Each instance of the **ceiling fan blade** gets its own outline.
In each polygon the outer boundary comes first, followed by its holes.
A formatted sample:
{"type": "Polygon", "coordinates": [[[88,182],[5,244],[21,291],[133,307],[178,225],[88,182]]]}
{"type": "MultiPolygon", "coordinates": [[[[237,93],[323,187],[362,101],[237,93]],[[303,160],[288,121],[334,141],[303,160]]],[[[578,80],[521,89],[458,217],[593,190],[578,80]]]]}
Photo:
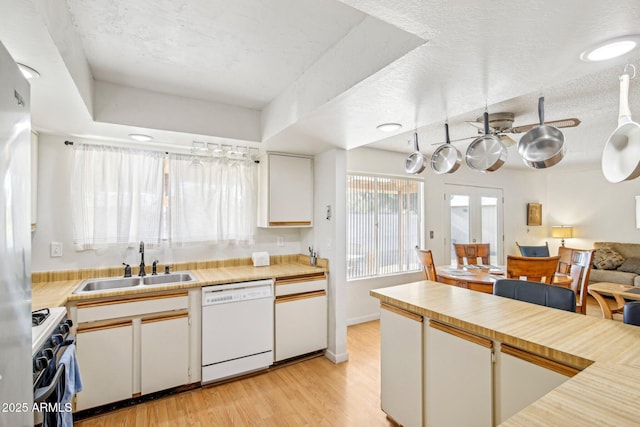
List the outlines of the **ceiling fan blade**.
{"type": "MultiPolygon", "coordinates": [[[[578,118],[569,118],[567,119],[558,120],[552,121],[546,121],[545,125],[553,126],[559,128],[567,128],[574,127],[578,126],[581,122],[578,118]]],[[[514,127],[505,132],[512,133],[523,133],[527,132],[532,129],[540,125],[537,123],[532,124],[514,127]]]]}

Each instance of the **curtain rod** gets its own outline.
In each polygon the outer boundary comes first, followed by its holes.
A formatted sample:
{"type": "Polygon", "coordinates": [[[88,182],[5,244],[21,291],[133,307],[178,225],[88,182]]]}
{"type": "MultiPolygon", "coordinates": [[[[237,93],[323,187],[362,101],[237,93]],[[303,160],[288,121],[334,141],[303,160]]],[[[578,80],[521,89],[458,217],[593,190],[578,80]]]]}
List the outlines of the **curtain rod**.
{"type": "MultiPolygon", "coordinates": [[[[153,151],[164,151],[167,155],[170,151],[166,151],[166,148],[172,148],[177,151],[173,151],[172,153],[177,154],[189,154],[200,157],[211,157],[198,152],[197,154],[193,152],[193,147],[179,146],[172,145],[166,144],[162,144],[162,147],[150,147],[135,145],[135,143],[133,147],[141,149],[145,149],[153,151]]],[[[89,142],[84,144],[91,145],[108,145],[121,147],[126,148],[133,148],[129,145],[122,144],[94,143],[89,142]]],[[[64,145],[69,146],[74,146],[74,141],[64,140],[64,145]]],[[[260,163],[260,161],[256,159],[252,159],[256,163],[260,163]]],[[[248,148],[250,147],[242,146],[241,147],[248,148]]]]}

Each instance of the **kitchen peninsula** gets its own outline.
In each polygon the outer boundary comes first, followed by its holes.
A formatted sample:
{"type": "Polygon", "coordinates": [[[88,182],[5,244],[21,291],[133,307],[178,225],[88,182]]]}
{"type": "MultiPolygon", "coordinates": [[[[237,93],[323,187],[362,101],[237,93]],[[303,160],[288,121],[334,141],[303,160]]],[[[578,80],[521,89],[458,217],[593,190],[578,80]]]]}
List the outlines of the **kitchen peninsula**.
{"type": "Polygon", "coordinates": [[[390,417],[406,425],[469,425],[469,419],[475,425],[637,425],[640,409],[640,328],[605,319],[595,318],[427,281],[423,281],[371,291],[371,295],[381,301],[381,330],[382,408],[390,417]],[[401,366],[396,362],[409,354],[408,348],[418,354],[418,361],[411,360],[401,366]],[[385,334],[392,327],[395,332],[385,334]]]}

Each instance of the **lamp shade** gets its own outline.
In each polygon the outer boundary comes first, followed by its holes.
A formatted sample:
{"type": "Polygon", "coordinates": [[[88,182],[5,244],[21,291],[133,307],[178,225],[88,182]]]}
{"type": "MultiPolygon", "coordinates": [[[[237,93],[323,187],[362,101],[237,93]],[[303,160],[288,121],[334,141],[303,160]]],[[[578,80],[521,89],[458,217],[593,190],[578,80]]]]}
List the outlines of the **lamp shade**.
{"type": "Polygon", "coordinates": [[[573,228],[572,226],[552,226],[551,235],[554,238],[559,238],[563,239],[568,238],[572,238],[573,228]]]}

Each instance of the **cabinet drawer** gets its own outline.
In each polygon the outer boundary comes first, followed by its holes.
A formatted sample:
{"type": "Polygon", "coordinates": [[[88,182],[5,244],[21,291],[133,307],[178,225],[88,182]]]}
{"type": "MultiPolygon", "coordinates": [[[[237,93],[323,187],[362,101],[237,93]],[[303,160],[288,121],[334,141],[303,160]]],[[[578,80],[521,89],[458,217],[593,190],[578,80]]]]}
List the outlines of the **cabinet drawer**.
{"type": "Polygon", "coordinates": [[[288,280],[276,281],[275,288],[275,295],[278,296],[290,295],[309,292],[320,291],[326,291],[327,287],[327,282],[326,278],[318,278],[314,279],[305,279],[300,281],[292,280],[288,280]]]}
{"type": "Polygon", "coordinates": [[[147,296],[137,298],[123,299],[113,299],[88,302],[84,302],[77,304],[77,323],[91,322],[111,319],[123,317],[129,317],[167,311],[180,310],[187,309],[189,305],[188,294],[187,290],[173,293],[147,296]]]}

